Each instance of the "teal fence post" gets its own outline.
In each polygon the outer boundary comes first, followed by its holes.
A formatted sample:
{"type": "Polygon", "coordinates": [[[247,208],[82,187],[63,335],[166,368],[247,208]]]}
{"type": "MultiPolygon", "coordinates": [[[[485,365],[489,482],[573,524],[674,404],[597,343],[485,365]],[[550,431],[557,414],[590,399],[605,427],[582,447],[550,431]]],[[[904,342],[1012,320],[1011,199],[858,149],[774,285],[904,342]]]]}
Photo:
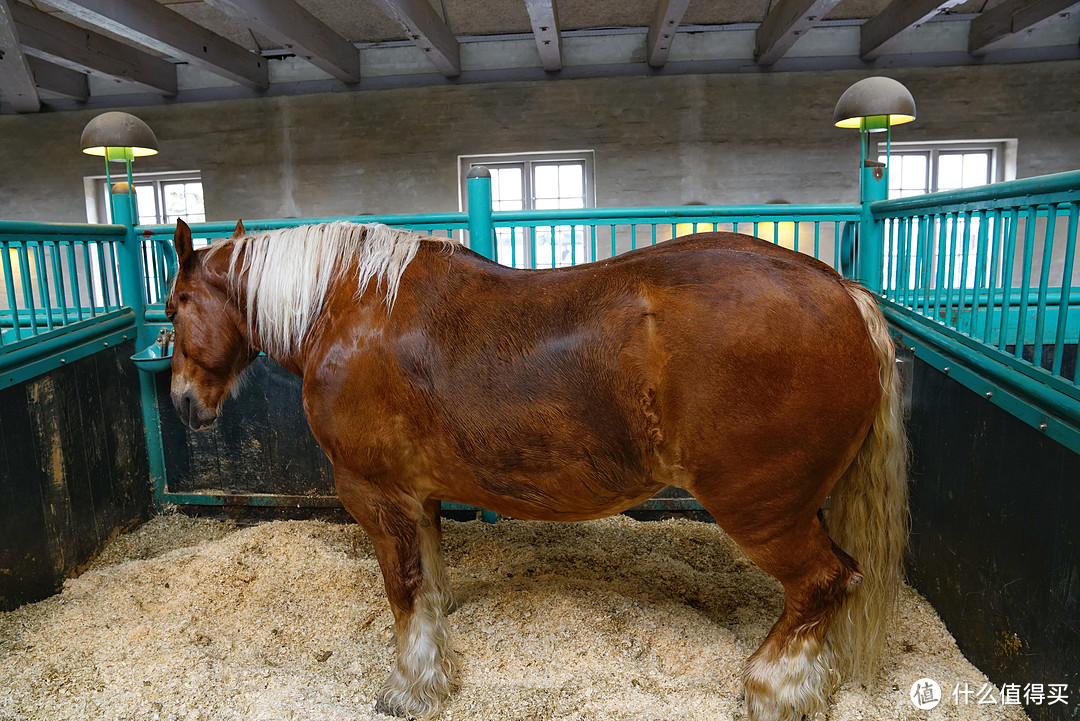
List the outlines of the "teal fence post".
{"type": "MultiPolygon", "coordinates": [[[[497,251],[494,239],[494,230],[492,214],[492,196],[490,171],[485,166],[474,166],[467,175],[467,207],[469,231],[469,245],[472,250],[492,260],[497,261],[497,251]]],[[[481,508],[481,519],[487,523],[494,523],[500,517],[496,512],[481,508]]]]}
{"type": "MultiPolygon", "coordinates": [[[[146,323],[141,244],[135,233],[135,227],[138,218],[136,200],[133,187],[127,183],[118,183],[111,188],[111,203],[114,222],[125,226],[127,230],[118,250],[118,261],[121,290],[124,304],[132,308],[135,320],[136,334],[135,349],[141,350],[150,344],[146,323]]],[[[155,374],[140,370],[139,375],[141,408],[153,504],[156,512],[162,512],[165,486],[165,465],[159,418],[155,374]]]]}
{"type": "Polygon", "coordinates": [[[498,261],[494,237],[494,230],[492,216],[491,174],[485,166],[475,166],[467,174],[467,207],[469,230],[469,245],[472,250],[492,260],[498,261]]]}
{"type": "Polygon", "coordinates": [[[862,131],[864,148],[860,184],[861,215],[857,248],[856,273],[859,280],[874,293],[880,294],[883,290],[884,239],[883,224],[874,220],[870,207],[872,202],[888,199],[888,166],[869,159],[865,151],[868,133],[862,131]]]}

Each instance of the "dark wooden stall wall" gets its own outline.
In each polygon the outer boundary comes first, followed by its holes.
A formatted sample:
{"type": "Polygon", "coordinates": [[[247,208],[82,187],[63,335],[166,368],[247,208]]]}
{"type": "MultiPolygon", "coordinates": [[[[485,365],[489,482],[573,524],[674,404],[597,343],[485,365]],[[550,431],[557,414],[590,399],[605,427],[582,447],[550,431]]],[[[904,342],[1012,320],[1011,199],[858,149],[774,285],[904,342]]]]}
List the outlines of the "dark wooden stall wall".
{"type": "Polygon", "coordinates": [[[61,589],[64,579],[76,575],[112,535],[150,518],[151,498],[137,372],[128,357],[135,351],[130,342],[84,358],[18,385],[0,390],[0,610],[8,610],[28,602],[39,600],[61,589]]]}
{"type": "Polygon", "coordinates": [[[335,495],[331,465],[310,431],[301,403],[301,380],[268,358],[259,357],[246,375],[239,392],[227,400],[217,421],[207,430],[194,432],[180,422],[169,397],[170,373],[157,374],[157,384],[168,491],[186,493],[209,490],[230,494],[335,495]]]}
{"type": "MultiPolygon", "coordinates": [[[[912,531],[908,577],[940,614],[966,656],[998,684],[1069,684],[1069,706],[1027,705],[1026,710],[1034,721],[1072,717],[1080,705],[1080,457],[930,366],[916,360],[913,378],[912,406],[908,425],[913,454],[911,491],[912,531]]],[[[955,684],[968,683],[978,690],[977,679],[938,679],[949,705],[955,684]]]]}

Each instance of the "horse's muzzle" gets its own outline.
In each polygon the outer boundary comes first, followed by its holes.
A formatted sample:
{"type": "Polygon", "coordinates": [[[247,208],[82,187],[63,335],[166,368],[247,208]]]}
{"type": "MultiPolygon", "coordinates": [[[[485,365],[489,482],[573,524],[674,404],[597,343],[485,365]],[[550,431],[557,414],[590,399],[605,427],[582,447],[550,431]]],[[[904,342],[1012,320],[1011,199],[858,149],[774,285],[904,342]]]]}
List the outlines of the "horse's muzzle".
{"type": "Polygon", "coordinates": [[[216,419],[216,414],[208,410],[192,392],[188,391],[179,396],[173,395],[172,398],[174,406],[183,423],[193,430],[204,430],[212,425],[216,419]]]}

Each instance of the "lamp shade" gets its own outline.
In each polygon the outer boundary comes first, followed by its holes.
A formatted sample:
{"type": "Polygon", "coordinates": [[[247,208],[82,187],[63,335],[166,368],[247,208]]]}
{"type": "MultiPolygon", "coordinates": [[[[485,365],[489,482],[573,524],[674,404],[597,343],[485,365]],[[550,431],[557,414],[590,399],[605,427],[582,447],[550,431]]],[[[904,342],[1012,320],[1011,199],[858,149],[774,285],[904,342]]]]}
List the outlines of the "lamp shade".
{"type": "Polygon", "coordinates": [[[870,77],[855,83],[842,94],[834,110],[834,122],[837,127],[870,130],[884,130],[891,126],[913,121],[916,116],[916,107],[913,97],[906,87],[898,81],[885,77],[870,77]]]}
{"type": "Polygon", "coordinates": [[[128,113],[112,111],[101,114],[91,120],[85,127],[81,136],[81,148],[84,153],[99,156],[104,156],[109,160],[130,160],[134,157],[153,155],[158,152],[158,141],[150,127],[140,119],[128,113]]]}

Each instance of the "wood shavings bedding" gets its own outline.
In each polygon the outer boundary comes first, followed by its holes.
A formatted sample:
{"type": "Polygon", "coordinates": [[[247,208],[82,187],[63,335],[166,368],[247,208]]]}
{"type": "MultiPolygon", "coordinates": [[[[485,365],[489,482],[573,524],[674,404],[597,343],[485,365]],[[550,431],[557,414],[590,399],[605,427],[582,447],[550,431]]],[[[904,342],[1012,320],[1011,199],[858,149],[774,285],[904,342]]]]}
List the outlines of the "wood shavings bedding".
{"type": "MultiPolygon", "coordinates": [[[[393,623],[371,545],[358,526],[308,521],[273,522],[240,529],[230,523],[167,514],[112,542],[83,576],[68,581],[61,595],[0,615],[0,720],[174,721],[383,719],[373,711],[373,699],[393,664],[393,623]]],[[[742,718],[740,668],[779,614],[784,599],[779,584],[755,567],[717,526],[689,521],[638,522],[622,517],[571,525],[500,520],[497,524],[444,522],[444,550],[459,608],[450,618],[453,644],[461,655],[460,686],[438,718],[449,720],[722,720],[742,718]]],[[[978,687],[988,681],[964,658],[932,609],[915,591],[905,588],[900,616],[890,635],[886,666],[870,688],[842,686],[823,719],[1026,719],[1020,707],[957,705],[948,695],[956,682],[978,687]],[[932,711],[916,710],[907,696],[913,681],[923,677],[936,678],[947,698],[932,711]]]]}

